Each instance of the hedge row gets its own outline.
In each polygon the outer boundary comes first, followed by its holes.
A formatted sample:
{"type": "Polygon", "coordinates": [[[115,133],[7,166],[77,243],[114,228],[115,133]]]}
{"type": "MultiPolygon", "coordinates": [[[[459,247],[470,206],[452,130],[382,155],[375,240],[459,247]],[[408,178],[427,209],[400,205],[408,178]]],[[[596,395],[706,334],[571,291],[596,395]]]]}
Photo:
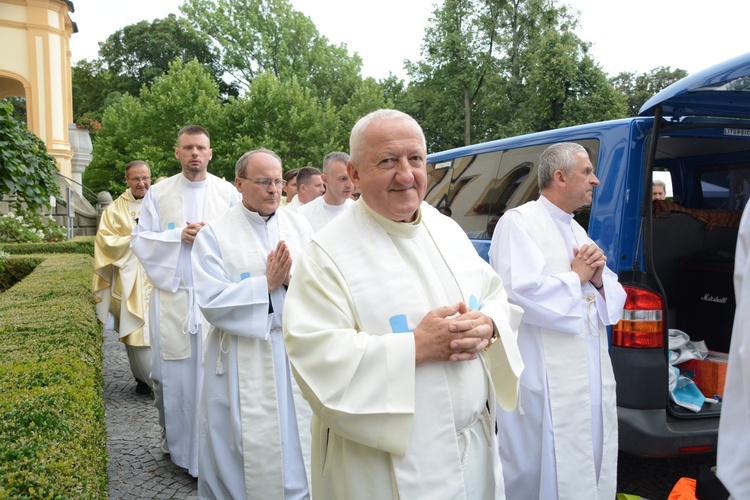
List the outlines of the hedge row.
{"type": "Polygon", "coordinates": [[[0,264],[0,293],[8,289],[31,273],[43,259],[39,258],[31,258],[11,256],[6,262],[0,264]]]}
{"type": "Polygon", "coordinates": [[[80,236],[67,241],[51,243],[46,242],[34,243],[6,243],[0,244],[0,249],[12,255],[29,254],[58,254],[69,253],[94,255],[94,236],[80,236]]]}
{"type": "Polygon", "coordinates": [[[102,370],[102,330],[96,319],[90,289],[93,258],[84,254],[40,255],[38,265],[28,276],[0,296],[0,498],[107,498],[107,459],[102,370]]]}

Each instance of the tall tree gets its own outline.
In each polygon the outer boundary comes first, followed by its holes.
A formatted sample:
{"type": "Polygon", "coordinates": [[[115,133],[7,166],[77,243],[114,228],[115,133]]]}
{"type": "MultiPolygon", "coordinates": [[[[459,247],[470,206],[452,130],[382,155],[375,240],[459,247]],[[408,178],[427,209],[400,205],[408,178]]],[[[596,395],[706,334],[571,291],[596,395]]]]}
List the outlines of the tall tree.
{"type": "MultiPolygon", "coordinates": [[[[93,161],[86,171],[85,180],[93,190],[123,190],[122,168],[128,161],[138,158],[150,162],[155,175],[173,173],[178,167],[173,159],[174,137],[180,126],[196,121],[210,129],[214,154],[212,172],[232,179],[235,159],[249,149],[262,146],[277,150],[287,167],[320,164],[324,155],[332,150],[347,150],[349,130],[356,120],[367,112],[391,104],[384,92],[402,93],[401,82],[391,82],[387,88],[370,78],[362,79],[360,57],[350,54],[344,45],[332,45],[319,33],[309,18],[293,10],[287,0],[188,0],[182,9],[201,34],[196,40],[209,41],[219,50],[221,66],[241,78],[245,87],[241,96],[233,96],[222,102],[215,102],[216,93],[206,78],[215,82],[215,75],[205,63],[201,73],[199,61],[171,64],[167,75],[156,77],[150,85],[140,86],[138,95],[114,90],[120,78],[151,78],[151,71],[145,57],[128,58],[128,47],[147,55],[156,55],[144,29],[148,24],[138,23],[110,37],[98,61],[81,66],[76,88],[85,90],[78,102],[101,102],[103,128],[95,144],[93,161]],[[199,105],[204,97],[210,101],[205,106],[199,105]]],[[[184,28],[180,21],[170,18],[156,27],[166,33],[184,28]]]]}
{"type": "Polygon", "coordinates": [[[340,123],[337,136],[342,146],[338,150],[348,151],[348,141],[351,129],[358,120],[369,113],[378,109],[394,107],[394,101],[386,97],[386,87],[372,78],[366,78],[355,89],[344,104],[339,107],[337,113],[340,123]]]}
{"type": "Polygon", "coordinates": [[[608,82],[605,74],[586,53],[588,47],[572,32],[559,32],[555,30],[545,30],[535,50],[529,54],[530,64],[524,77],[525,81],[526,99],[524,106],[532,113],[524,119],[524,124],[529,128],[526,132],[545,130],[585,123],[625,117],[626,112],[624,99],[608,82]]]}
{"type": "Polygon", "coordinates": [[[139,96],[142,88],[149,86],[155,78],[166,73],[171,62],[178,57],[184,61],[197,60],[205,69],[219,87],[221,95],[226,98],[239,92],[236,84],[226,82],[217,50],[213,47],[209,38],[195,30],[184,18],[177,18],[173,13],[163,19],[157,19],[152,22],[144,21],[129,25],[115,32],[100,44],[99,57],[93,61],[84,60],[77,62],[72,69],[73,101],[74,120],[78,122],[83,116],[101,121],[106,108],[124,94],[139,96]]]}
{"type": "Polygon", "coordinates": [[[223,146],[235,159],[248,150],[264,147],[275,151],[281,158],[285,169],[302,167],[308,165],[320,165],[325,154],[332,150],[341,148],[342,135],[335,133],[341,130],[340,119],[328,102],[321,104],[312,92],[294,79],[282,81],[270,73],[263,73],[254,79],[247,96],[231,100],[225,107],[224,114],[226,135],[223,146]]]}
{"type": "MultiPolygon", "coordinates": [[[[449,99],[440,103],[441,108],[438,112],[441,124],[452,123],[454,127],[459,123],[455,118],[445,122],[445,114],[461,110],[463,129],[463,144],[471,143],[472,113],[477,97],[484,87],[487,76],[497,70],[496,47],[498,42],[500,10],[505,0],[476,1],[472,0],[445,0],[443,6],[434,11],[434,24],[426,29],[422,54],[425,59],[417,64],[407,62],[407,71],[415,83],[415,90],[423,94],[421,102],[432,102],[435,87],[442,88],[453,96],[449,99]]],[[[446,131],[441,131],[440,135],[444,136],[446,131]]]]}
{"type": "Polygon", "coordinates": [[[114,94],[119,95],[118,85],[113,83],[113,79],[117,76],[102,67],[101,60],[97,59],[90,61],[83,59],[72,66],[72,89],[74,120],[77,124],[81,118],[86,117],[101,120],[108,97],[114,94]]]}
{"type": "Polygon", "coordinates": [[[422,51],[423,61],[409,64],[411,102],[417,107],[416,113],[424,123],[430,149],[434,151],[502,137],[624,115],[622,98],[613,91],[602,71],[588,55],[588,46],[572,32],[578,20],[565,6],[559,7],[552,0],[446,0],[442,7],[435,11],[435,25],[427,31],[422,51]]]}
{"type": "Polygon", "coordinates": [[[335,46],[319,33],[313,22],[305,15],[293,9],[288,0],[186,0],[181,10],[198,30],[210,37],[220,50],[222,63],[226,70],[248,90],[256,77],[267,72],[271,73],[282,82],[295,78],[302,85],[313,89],[318,99],[331,101],[334,106],[341,106],[361,83],[361,58],[357,55],[350,55],[345,46],[335,46]]]}
{"type": "Polygon", "coordinates": [[[640,109],[645,102],[654,95],[665,88],[688,75],[687,70],[679,69],[672,70],[670,66],[661,66],[653,69],[647,73],[637,75],[632,72],[622,72],[616,76],[610,79],[610,81],[614,88],[624,95],[627,100],[628,116],[637,116],[640,109]]]}
{"type": "Polygon", "coordinates": [[[238,90],[225,83],[222,77],[224,73],[217,50],[212,46],[210,38],[193,28],[186,19],[169,14],[165,19],[156,19],[152,22],[144,21],[129,25],[115,32],[100,44],[99,54],[103,64],[110,72],[118,76],[118,90],[138,97],[142,87],[167,72],[171,62],[177,57],[186,62],[195,59],[202,65],[219,86],[222,93],[236,95],[238,90]]]}
{"type": "MultiPolygon", "coordinates": [[[[144,88],[138,98],[127,94],[116,101],[105,111],[101,130],[94,148],[94,158],[84,174],[84,183],[94,191],[106,190],[117,193],[125,189],[124,168],[127,163],[136,159],[144,160],[151,166],[152,176],[171,175],[180,171],[180,166],[174,156],[177,133],[181,127],[190,124],[199,124],[205,127],[214,135],[220,125],[221,105],[218,87],[213,79],[196,60],[184,64],[178,59],[170,64],[168,73],[155,79],[150,88],[144,88]]],[[[233,166],[233,159],[216,155],[212,161],[211,171],[225,171],[233,166]]]]}

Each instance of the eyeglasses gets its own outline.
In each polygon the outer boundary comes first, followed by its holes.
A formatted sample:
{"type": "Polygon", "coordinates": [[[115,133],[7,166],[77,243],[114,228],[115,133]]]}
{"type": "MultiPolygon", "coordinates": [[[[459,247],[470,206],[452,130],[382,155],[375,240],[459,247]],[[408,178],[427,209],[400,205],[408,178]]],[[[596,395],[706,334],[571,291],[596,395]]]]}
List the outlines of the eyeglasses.
{"type": "Polygon", "coordinates": [[[250,180],[262,188],[267,190],[273,183],[276,188],[280,188],[284,185],[284,181],[281,179],[271,179],[267,178],[259,179],[252,179],[242,176],[238,176],[241,178],[246,180],[250,180]]]}
{"type": "Polygon", "coordinates": [[[359,199],[361,195],[361,193],[353,193],[352,192],[351,197],[355,199],[359,199]]]}
{"type": "Polygon", "coordinates": [[[140,182],[146,183],[150,181],[151,179],[151,177],[143,177],[139,178],[127,178],[128,181],[136,183],[142,183],[140,182]]]}

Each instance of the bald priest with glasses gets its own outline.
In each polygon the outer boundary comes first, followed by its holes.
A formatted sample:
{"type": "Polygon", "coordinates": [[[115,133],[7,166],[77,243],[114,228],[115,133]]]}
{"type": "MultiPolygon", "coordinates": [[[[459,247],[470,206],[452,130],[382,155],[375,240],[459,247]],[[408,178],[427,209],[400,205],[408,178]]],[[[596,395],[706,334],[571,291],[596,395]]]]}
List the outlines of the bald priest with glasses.
{"type": "Polygon", "coordinates": [[[200,426],[201,430],[198,487],[199,498],[274,498],[297,499],[309,498],[310,424],[311,410],[291,375],[281,330],[285,298],[293,267],[312,238],[313,229],[303,215],[279,208],[283,180],[281,159],[272,150],[258,149],[244,154],[237,162],[235,183],[243,202],[208,224],[195,239],[192,256],[197,301],[203,314],[211,325],[206,343],[200,426]]]}

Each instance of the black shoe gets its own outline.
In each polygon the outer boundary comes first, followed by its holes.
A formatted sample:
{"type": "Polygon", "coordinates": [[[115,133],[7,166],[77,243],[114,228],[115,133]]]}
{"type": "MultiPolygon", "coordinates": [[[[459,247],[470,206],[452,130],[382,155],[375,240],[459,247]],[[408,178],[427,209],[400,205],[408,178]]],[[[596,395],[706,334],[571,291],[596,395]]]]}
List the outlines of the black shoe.
{"type": "Polygon", "coordinates": [[[138,379],[136,379],[137,383],[136,390],[135,388],[136,393],[142,395],[146,395],[151,394],[152,390],[150,386],[146,383],[138,379]]]}
{"type": "Polygon", "coordinates": [[[162,427],[161,430],[160,448],[161,452],[165,455],[169,455],[170,451],[167,443],[166,432],[165,428],[162,427]]]}

